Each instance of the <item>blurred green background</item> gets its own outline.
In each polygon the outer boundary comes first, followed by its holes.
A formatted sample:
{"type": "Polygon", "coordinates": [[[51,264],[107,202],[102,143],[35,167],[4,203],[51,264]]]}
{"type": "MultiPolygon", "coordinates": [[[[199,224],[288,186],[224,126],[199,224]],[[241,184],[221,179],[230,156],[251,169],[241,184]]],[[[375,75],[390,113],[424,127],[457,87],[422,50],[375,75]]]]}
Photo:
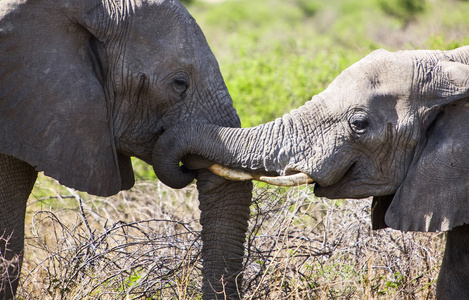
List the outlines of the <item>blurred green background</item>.
{"type": "MultiPolygon", "coordinates": [[[[203,0],[186,0],[182,1],[201,27],[216,57],[244,127],[248,127],[271,121],[308,101],[314,95],[322,91],[343,70],[377,48],[384,48],[391,51],[414,49],[450,49],[469,44],[469,1],[457,0],[203,0]]],[[[151,167],[136,162],[136,177],[148,179],[155,178],[151,167]]]]}
{"type": "Polygon", "coordinates": [[[450,49],[469,43],[469,2],[452,0],[244,0],[206,1],[194,0],[185,5],[202,28],[220,64],[221,69],[244,127],[248,127],[272,120],[299,106],[324,89],[341,71],[373,50],[383,48],[391,51],[409,49],[450,49]]]}

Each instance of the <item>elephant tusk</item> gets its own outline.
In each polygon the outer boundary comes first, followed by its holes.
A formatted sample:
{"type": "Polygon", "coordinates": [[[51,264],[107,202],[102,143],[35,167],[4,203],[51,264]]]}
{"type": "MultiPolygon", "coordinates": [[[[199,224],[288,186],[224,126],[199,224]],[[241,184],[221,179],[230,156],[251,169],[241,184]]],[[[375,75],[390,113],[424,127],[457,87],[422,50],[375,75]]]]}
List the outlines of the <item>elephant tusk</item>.
{"type": "Polygon", "coordinates": [[[297,174],[285,176],[271,177],[265,176],[261,176],[258,180],[272,185],[281,186],[296,186],[311,183],[315,182],[307,174],[303,173],[297,173],[297,174]]]}
{"type": "Polygon", "coordinates": [[[235,170],[222,166],[218,164],[211,165],[208,169],[215,174],[223,178],[234,181],[245,181],[255,179],[252,175],[246,172],[242,171],[235,170]]]}
{"type": "Polygon", "coordinates": [[[270,184],[278,186],[295,186],[315,182],[307,174],[303,173],[298,173],[293,175],[273,177],[265,176],[256,176],[244,171],[235,170],[222,166],[218,164],[214,164],[208,168],[211,172],[223,178],[234,181],[239,181],[256,180],[264,182],[270,184]]]}

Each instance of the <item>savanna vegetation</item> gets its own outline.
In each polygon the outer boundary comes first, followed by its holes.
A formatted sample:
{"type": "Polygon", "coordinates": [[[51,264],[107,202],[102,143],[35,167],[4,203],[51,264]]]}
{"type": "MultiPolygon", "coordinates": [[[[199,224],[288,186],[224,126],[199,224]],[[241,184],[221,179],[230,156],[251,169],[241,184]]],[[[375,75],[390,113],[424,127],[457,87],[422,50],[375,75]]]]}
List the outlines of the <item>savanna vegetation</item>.
{"type": "MultiPolygon", "coordinates": [[[[202,28],[217,58],[244,127],[272,120],[300,105],[322,90],[344,69],[374,49],[449,49],[468,44],[469,2],[458,0],[219,0],[185,0],[185,4],[202,28]]],[[[197,191],[194,185],[177,191],[165,187],[154,176],[151,167],[134,161],[138,180],[134,188],[109,198],[95,197],[63,187],[41,175],[28,202],[26,226],[26,248],[19,294],[19,299],[199,299],[201,283],[201,245],[197,191]]],[[[243,291],[246,299],[433,299],[444,242],[444,233],[404,233],[392,230],[371,231],[369,212],[370,200],[331,200],[315,198],[310,187],[281,189],[258,184],[255,189],[246,253],[243,291]]]]}

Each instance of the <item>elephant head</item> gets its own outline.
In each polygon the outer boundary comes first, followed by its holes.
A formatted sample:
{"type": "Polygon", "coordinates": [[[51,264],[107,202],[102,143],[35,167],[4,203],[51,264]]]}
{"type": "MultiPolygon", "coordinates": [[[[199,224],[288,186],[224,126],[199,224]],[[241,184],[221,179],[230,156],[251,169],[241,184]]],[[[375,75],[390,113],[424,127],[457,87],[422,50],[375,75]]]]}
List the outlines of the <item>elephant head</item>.
{"type": "Polygon", "coordinates": [[[0,124],[2,128],[0,152],[23,160],[68,186],[103,196],[114,194],[133,185],[133,177],[129,156],[135,156],[151,164],[153,145],[165,129],[189,119],[232,127],[239,126],[239,121],[215,58],[196,22],[178,1],[47,1],[34,2],[14,1],[2,1],[1,40],[1,81],[0,124]]]}
{"type": "Polygon", "coordinates": [[[170,183],[177,176],[179,160],[187,154],[196,154],[242,173],[240,180],[251,179],[266,179],[270,176],[306,174],[315,182],[315,195],[331,198],[362,198],[375,195],[373,207],[373,224],[376,229],[387,226],[402,230],[427,231],[448,230],[469,222],[469,159],[466,152],[469,147],[469,128],[466,120],[469,116],[469,46],[449,51],[405,51],[393,53],[383,50],[376,50],[347,69],[334,80],[326,90],[315,96],[303,106],[272,122],[251,128],[233,129],[201,124],[186,125],[183,134],[176,128],[164,135],[157,144],[160,149],[163,143],[171,141],[172,146],[179,149],[173,158],[165,156],[155,150],[155,163],[170,171],[171,178],[162,178],[170,183]]]}
{"type": "MultiPolygon", "coordinates": [[[[201,30],[186,9],[176,0],[121,1],[101,0],[82,1],[62,0],[7,0],[0,3],[0,153],[27,163],[63,184],[96,195],[107,196],[132,187],[135,181],[129,157],[134,156],[152,165],[154,146],[161,134],[173,126],[188,120],[230,127],[240,127],[240,122],[216,61],[201,30]]],[[[218,280],[224,276],[227,290],[237,293],[234,277],[241,268],[244,234],[246,230],[252,184],[226,181],[210,173],[200,172],[199,190],[201,195],[202,221],[204,225],[203,240],[211,239],[204,248],[204,276],[213,282],[204,284],[207,292],[224,287],[218,280]],[[214,214],[208,212],[228,205],[239,206],[234,214],[240,216],[234,221],[225,218],[223,213],[214,214]],[[225,237],[212,237],[215,233],[231,227],[236,227],[225,237]]],[[[12,251],[20,254],[22,247],[22,222],[1,219],[0,232],[16,232],[11,241],[20,240],[12,251]]],[[[188,172],[188,180],[192,181],[197,174],[188,172]]],[[[198,165],[198,158],[193,156],[191,163],[198,165]]],[[[163,148],[162,152],[171,152],[172,148],[163,148]]],[[[7,200],[0,197],[0,207],[7,200]]]]}

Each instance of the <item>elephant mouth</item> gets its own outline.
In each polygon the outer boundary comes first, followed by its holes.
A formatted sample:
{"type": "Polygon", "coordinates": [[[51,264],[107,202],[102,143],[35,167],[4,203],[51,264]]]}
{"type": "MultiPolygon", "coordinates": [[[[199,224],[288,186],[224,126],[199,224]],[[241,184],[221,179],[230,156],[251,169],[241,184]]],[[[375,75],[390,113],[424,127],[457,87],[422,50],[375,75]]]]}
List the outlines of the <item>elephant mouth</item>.
{"type": "Polygon", "coordinates": [[[318,181],[316,184],[314,189],[314,193],[316,196],[329,198],[330,199],[353,198],[365,198],[370,196],[366,191],[361,189],[363,185],[363,179],[360,175],[359,167],[357,162],[353,162],[350,167],[345,169],[346,170],[340,177],[339,175],[337,180],[330,184],[326,185],[321,185],[318,181]]]}
{"type": "Polygon", "coordinates": [[[300,172],[294,174],[282,176],[267,176],[256,174],[252,174],[248,172],[237,170],[231,169],[218,164],[214,164],[208,168],[211,171],[215,174],[226,179],[234,181],[241,181],[254,180],[267,183],[272,185],[289,187],[312,183],[315,181],[308,175],[304,173],[300,172]]]}

